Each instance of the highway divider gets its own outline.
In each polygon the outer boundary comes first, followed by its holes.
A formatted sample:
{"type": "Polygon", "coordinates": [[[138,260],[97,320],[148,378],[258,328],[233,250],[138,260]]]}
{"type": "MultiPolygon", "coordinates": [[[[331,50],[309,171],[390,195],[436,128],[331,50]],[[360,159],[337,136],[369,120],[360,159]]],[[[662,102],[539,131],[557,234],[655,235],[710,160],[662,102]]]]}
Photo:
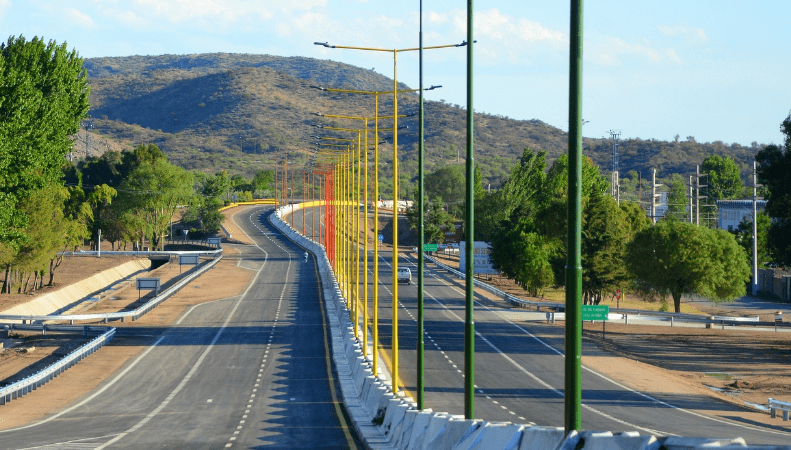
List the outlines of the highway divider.
{"type": "Polygon", "coordinates": [[[354,326],[351,321],[348,300],[343,297],[323,246],[303,236],[284,222],[283,217],[300,207],[281,207],[269,216],[270,222],[292,241],[315,255],[321,280],[325,308],[331,334],[333,355],[345,407],[358,434],[369,449],[429,449],[556,450],[603,449],[658,450],[686,450],[719,447],[746,449],[767,448],[762,446],[747,446],[742,438],[729,439],[643,436],[636,432],[621,432],[573,431],[565,436],[563,427],[549,427],[466,419],[462,416],[429,410],[418,410],[412,398],[394,395],[389,385],[373,373],[370,357],[363,356],[362,343],[355,337],[354,326]]]}
{"type": "Polygon", "coordinates": [[[4,387],[0,387],[0,405],[4,405],[8,402],[21,397],[44,385],[66,370],[79,362],[112,340],[116,332],[116,328],[111,328],[102,334],[89,342],[70,353],[57,362],[26,378],[4,387]]]}

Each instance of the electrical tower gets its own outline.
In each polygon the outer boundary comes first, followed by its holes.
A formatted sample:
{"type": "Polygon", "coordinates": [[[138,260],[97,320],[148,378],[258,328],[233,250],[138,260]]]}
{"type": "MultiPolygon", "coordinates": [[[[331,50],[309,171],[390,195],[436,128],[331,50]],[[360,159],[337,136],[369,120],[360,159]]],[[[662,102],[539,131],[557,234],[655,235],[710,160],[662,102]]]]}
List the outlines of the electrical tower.
{"type": "Polygon", "coordinates": [[[611,183],[612,189],[611,194],[617,201],[619,205],[620,190],[619,187],[619,172],[618,149],[618,143],[619,137],[621,133],[620,130],[610,130],[608,132],[613,140],[612,161],[612,178],[611,183]]]}

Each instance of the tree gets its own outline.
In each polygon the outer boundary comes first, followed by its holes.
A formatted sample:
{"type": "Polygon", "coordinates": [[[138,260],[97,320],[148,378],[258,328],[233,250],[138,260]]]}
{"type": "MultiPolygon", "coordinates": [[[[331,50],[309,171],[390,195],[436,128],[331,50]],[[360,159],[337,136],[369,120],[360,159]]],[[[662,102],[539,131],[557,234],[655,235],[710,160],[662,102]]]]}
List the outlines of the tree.
{"type": "Polygon", "coordinates": [[[271,186],[274,182],[274,172],[271,170],[258,170],[255,174],[251,183],[254,191],[254,193],[268,193],[272,188],[271,186]]]}
{"type": "Polygon", "coordinates": [[[683,179],[679,174],[672,174],[669,181],[666,182],[670,190],[668,196],[668,209],[665,217],[678,220],[689,221],[689,213],[688,188],[683,179]]]}
{"type": "Polygon", "coordinates": [[[642,220],[630,220],[628,214],[634,209],[624,203],[624,208],[620,207],[611,195],[593,196],[584,209],[583,215],[581,251],[583,272],[583,299],[585,304],[599,304],[605,292],[615,293],[616,289],[624,289],[630,277],[626,268],[626,246],[634,237],[637,231],[644,229],[651,221],[642,213],[642,220]]]}
{"type": "Polygon", "coordinates": [[[451,165],[443,167],[432,173],[427,175],[424,180],[424,192],[427,197],[440,199],[444,203],[448,205],[449,212],[457,216],[462,216],[463,204],[465,200],[466,190],[464,167],[460,165],[451,165]]]}
{"type": "MultiPolygon", "coordinates": [[[[425,197],[424,202],[424,243],[442,243],[444,239],[444,229],[453,229],[453,217],[446,212],[443,208],[444,206],[442,201],[438,196],[430,201],[425,197]]],[[[407,219],[411,229],[417,231],[418,225],[418,206],[416,201],[407,210],[407,219]]]]}
{"type": "Polygon", "coordinates": [[[740,170],[733,158],[726,156],[710,155],[704,159],[702,166],[702,172],[708,174],[706,183],[708,186],[707,192],[711,201],[743,198],[744,194],[744,186],[740,176],[740,170]]]}
{"type": "Polygon", "coordinates": [[[768,233],[768,242],[769,252],[774,262],[781,266],[791,266],[791,177],[787,174],[791,173],[791,114],[782,122],[781,129],[785,136],[785,148],[774,145],[769,145],[755,155],[759,165],[757,171],[759,182],[765,185],[768,194],[766,212],[773,220],[768,233]]]}
{"type": "Polygon", "coordinates": [[[192,174],[179,167],[171,165],[162,159],[158,159],[151,163],[144,163],[132,172],[119,188],[122,193],[122,201],[126,211],[136,216],[142,223],[142,232],[150,237],[152,245],[155,249],[161,246],[163,238],[167,235],[170,222],[177,206],[187,204],[193,196],[192,185],[192,174]]]}
{"type": "Polygon", "coordinates": [[[58,45],[53,41],[46,42],[37,37],[28,42],[23,36],[17,37],[11,36],[6,43],[0,44],[0,136],[0,244],[15,247],[25,239],[24,230],[28,218],[18,204],[32,193],[60,180],[64,157],[72,148],[71,136],[78,132],[80,120],[86,117],[89,106],[88,102],[89,88],[82,60],[75,51],[68,52],[66,44],[58,45]]]}
{"type": "Polygon", "coordinates": [[[219,199],[209,198],[205,198],[198,211],[200,222],[201,220],[201,232],[205,235],[209,235],[217,232],[220,228],[222,223],[225,219],[225,215],[218,209],[224,204],[219,199]]]}
{"type": "Polygon", "coordinates": [[[207,178],[202,188],[201,194],[206,197],[219,199],[222,200],[226,200],[231,187],[231,182],[226,171],[219,171],[212,177],[207,178]]]}
{"type": "Polygon", "coordinates": [[[538,233],[531,219],[527,217],[523,217],[508,228],[504,228],[501,232],[494,235],[491,242],[492,250],[491,255],[494,267],[507,276],[513,279],[533,296],[542,295],[545,288],[553,284],[555,278],[551,262],[558,251],[556,240],[552,240],[538,233]]]}
{"type": "Polygon", "coordinates": [[[628,246],[626,259],[629,270],[643,290],[655,292],[662,296],[670,294],[673,299],[675,312],[680,312],[680,303],[683,295],[697,294],[715,301],[728,301],[745,294],[745,284],[749,279],[750,270],[743,250],[732,235],[723,230],[714,230],[679,221],[663,221],[637,233],[634,239],[628,246]]]}
{"type": "MultiPolygon", "coordinates": [[[[769,255],[768,242],[768,234],[771,224],[771,218],[765,213],[759,210],[758,215],[758,225],[757,230],[758,236],[757,257],[758,266],[761,267],[772,261],[769,255]]],[[[748,265],[752,267],[753,237],[753,222],[746,216],[733,232],[738,243],[745,251],[747,258],[748,265]]]]}

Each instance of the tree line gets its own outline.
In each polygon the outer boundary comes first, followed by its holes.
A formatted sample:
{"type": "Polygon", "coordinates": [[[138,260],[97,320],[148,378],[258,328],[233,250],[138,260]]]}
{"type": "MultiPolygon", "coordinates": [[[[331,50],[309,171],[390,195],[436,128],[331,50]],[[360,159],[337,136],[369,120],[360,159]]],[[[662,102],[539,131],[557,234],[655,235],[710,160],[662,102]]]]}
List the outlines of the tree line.
{"type": "Polygon", "coordinates": [[[250,180],[221,171],[211,175],[201,172],[193,173],[170,163],[165,155],[156,145],[150,144],[121,152],[109,151],[98,157],[91,157],[74,164],[67,160],[81,121],[87,117],[89,89],[81,59],[75,51],[68,52],[65,46],[35,38],[29,41],[20,35],[0,45],[0,267],[3,271],[1,293],[24,292],[43,287],[46,283],[51,285],[65,254],[88,241],[95,248],[99,237],[110,242],[112,247],[140,249],[147,239],[152,249],[162,249],[180,208],[182,225],[190,226],[191,237],[200,238],[218,231],[225,216],[217,209],[234,199],[251,201],[255,192],[265,193],[271,189],[272,171],[259,171],[250,180]]]}

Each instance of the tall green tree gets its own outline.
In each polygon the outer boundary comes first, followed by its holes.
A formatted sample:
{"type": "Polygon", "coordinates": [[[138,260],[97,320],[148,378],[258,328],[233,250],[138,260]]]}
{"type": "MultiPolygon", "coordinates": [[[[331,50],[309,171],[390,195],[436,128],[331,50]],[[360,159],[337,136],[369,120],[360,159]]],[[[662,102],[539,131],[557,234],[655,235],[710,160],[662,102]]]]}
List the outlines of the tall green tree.
{"type": "Polygon", "coordinates": [[[0,245],[13,247],[24,241],[27,216],[17,204],[32,193],[60,180],[65,155],[72,149],[71,136],[78,132],[80,120],[86,117],[89,106],[88,102],[89,88],[82,60],[74,50],[68,51],[65,43],[61,45],[36,37],[29,41],[22,36],[12,37],[0,45],[0,245]]]}
{"type": "Polygon", "coordinates": [[[424,183],[424,191],[427,196],[432,199],[440,199],[443,203],[447,204],[451,213],[457,216],[461,216],[463,209],[463,205],[465,198],[466,187],[464,167],[460,165],[450,165],[441,168],[425,176],[424,183]]]}
{"type": "Polygon", "coordinates": [[[689,221],[689,206],[688,187],[683,177],[678,174],[672,174],[669,180],[666,182],[669,188],[668,199],[668,208],[665,217],[684,221],[689,221]]]}
{"type": "Polygon", "coordinates": [[[153,247],[158,249],[163,243],[163,239],[168,233],[170,223],[177,206],[189,203],[193,195],[192,186],[192,174],[179,167],[171,165],[162,159],[158,159],[151,163],[144,163],[132,172],[119,188],[122,194],[119,200],[124,205],[124,209],[142,221],[143,230],[150,239],[153,247]]]}
{"type": "Polygon", "coordinates": [[[708,197],[713,201],[719,200],[738,199],[743,198],[745,193],[745,188],[740,176],[740,169],[734,159],[729,156],[709,155],[704,160],[702,166],[702,172],[708,174],[706,181],[708,197]]]}
{"type": "Polygon", "coordinates": [[[268,195],[273,195],[272,185],[274,182],[274,172],[271,170],[258,170],[255,174],[252,180],[252,186],[255,194],[261,193],[260,194],[268,193],[268,195]]]}
{"type": "Polygon", "coordinates": [[[750,270],[747,264],[744,250],[739,245],[733,235],[723,230],[714,230],[679,221],[663,221],[637,233],[634,240],[628,245],[626,261],[629,269],[642,289],[655,292],[663,296],[669,294],[673,299],[675,312],[680,312],[682,295],[698,294],[714,301],[729,301],[745,294],[745,283],[749,280],[750,270]]]}
{"type": "MultiPolygon", "coordinates": [[[[444,240],[444,230],[452,230],[454,218],[444,210],[444,203],[438,196],[429,201],[427,197],[424,200],[424,243],[442,243],[444,240]]],[[[407,219],[409,223],[410,229],[417,231],[419,215],[418,214],[418,206],[415,201],[407,210],[407,219]]]]}
{"type": "Polygon", "coordinates": [[[626,250],[628,243],[632,241],[637,232],[647,227],[651,223],[642,211],[636,219],[628,216],[635,208],[627,205],[627,202],[623,202],[623,208],[619,207],[615,199],[607,194],[602,196],[593,196],[586,205],[583,214],[581,251],[583,272],[583,300],[585,304],[599,304],[604,293],[614,293],[618,289],[624,289],[630,278],[626,265],[626,250]]]}
{"type": "Polygon", "coordinates": [[[768,233],[768,241],[769,253],[776,264],[787,267],[791,265],[791,175],[791,123],[791,114],[781,123],[781,130],[785,136],[785,146],[769,145],[757,153],[756,160],[759,164],[757,171],[760,183],[764,184],[768,193],[766,212],[773,220],[768,233]]]}

